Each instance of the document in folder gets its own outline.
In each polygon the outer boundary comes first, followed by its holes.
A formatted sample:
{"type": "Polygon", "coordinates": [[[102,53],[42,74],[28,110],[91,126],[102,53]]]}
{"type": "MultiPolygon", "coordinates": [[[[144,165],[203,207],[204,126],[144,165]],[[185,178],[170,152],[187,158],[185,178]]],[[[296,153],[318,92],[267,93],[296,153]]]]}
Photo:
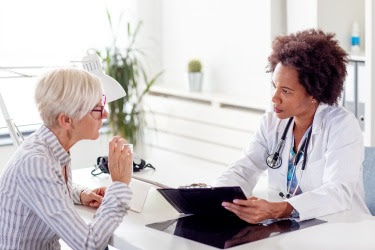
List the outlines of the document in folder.
{"type": "Polygon", "coordinates": [[[234,214],[226,209],[221,205],[223,201],[231,202],[235,199],[247,199],[240,187],[236,186],[234,187],[223,187],[201,188],[181,188],[177,189],[169,188],[157,189],[163,196],[178,212],[186,214],[192,214],[202,216],[234,216],[234,214]]]}

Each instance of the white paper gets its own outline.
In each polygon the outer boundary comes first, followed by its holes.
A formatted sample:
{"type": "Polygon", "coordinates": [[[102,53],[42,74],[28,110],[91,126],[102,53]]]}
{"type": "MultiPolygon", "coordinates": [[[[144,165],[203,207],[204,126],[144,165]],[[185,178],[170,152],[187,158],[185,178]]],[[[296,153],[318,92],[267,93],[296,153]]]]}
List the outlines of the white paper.
{"type": "Polygon", "coordinates": [[[133,178],[129,185],[133,192],[133,196],[131,201],[130,204],[130,210],[140,213],[142,210],[144,206],[151,184],[144,182],[138,180],[133,178]]]}

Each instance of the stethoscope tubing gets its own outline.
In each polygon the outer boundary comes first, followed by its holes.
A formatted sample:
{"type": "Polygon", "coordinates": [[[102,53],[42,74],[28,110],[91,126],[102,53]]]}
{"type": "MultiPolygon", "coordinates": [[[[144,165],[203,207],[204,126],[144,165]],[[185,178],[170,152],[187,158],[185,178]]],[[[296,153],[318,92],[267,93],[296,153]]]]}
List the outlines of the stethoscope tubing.
{"type": "MultiPolygon", "coordinates": [[[[311,126],[308,133],[307,138],[304,139],[303,143],[297,153],[295,157],[295,161],[293,163],[293,170],[292,174],[291,179],[287,187],[287,198],[293,197],[297,191],[300,186],[303,177],[303,173],[306,167],[307,161],[307,152],[309,143],[311,138],[312,130],[312,126],[311,126]],[[293,193],[290,196],[290,190],[293,179],[295,177],[296,173],[297,166],[303,154],[303,161],[301,169],[301,174],[299,180],[297,181],[297,185],[293,193]]],[[[269,155],[266,160],[267,165],[272,169],[278,169],[282,164],[282,160],[280,154],[284,148],[287,131],[288,131],[294,117],[290,117],[288,122],[278,143],[274,154],[269,155]]],[[[277,133],[276,135],[276,141],[277,139],[277,133]]]]}

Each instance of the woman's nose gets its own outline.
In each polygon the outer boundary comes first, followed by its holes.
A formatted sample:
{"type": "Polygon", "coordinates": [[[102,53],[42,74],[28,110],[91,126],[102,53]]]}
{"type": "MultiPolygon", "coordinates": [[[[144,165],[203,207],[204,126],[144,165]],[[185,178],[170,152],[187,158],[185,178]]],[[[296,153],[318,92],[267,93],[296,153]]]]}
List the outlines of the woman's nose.
{"type": "Polygon", "coordinates": [[[105,109],[103,111],[102,119],[107,119],[109,115],[108,111],[105,109]]]}
{"type": "Polygon", "coordinates": [[[278,92],[275,88],[271,101],[272,100],[273,103],[278,104],[280,103],[280,98],[278,96],[278,92]]]}

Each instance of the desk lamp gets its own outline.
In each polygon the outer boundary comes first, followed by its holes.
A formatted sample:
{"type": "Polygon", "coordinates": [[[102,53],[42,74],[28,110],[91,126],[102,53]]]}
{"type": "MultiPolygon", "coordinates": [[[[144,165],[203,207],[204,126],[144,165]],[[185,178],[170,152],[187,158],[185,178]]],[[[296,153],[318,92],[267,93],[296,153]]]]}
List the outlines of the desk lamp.
{"type": "Polygon", "coordinates": [[[102,67],[97,54],[91,53],[93,54],[87,53],[87,55],[83,57],[81,62],[84,69],[89,72],[99,77],[102,83],[103,92],[106,94],[107,101],[108,103],[123,97],[126,96],[125,90],[123,88],[117,81],[103,72],[102,67]]]}

